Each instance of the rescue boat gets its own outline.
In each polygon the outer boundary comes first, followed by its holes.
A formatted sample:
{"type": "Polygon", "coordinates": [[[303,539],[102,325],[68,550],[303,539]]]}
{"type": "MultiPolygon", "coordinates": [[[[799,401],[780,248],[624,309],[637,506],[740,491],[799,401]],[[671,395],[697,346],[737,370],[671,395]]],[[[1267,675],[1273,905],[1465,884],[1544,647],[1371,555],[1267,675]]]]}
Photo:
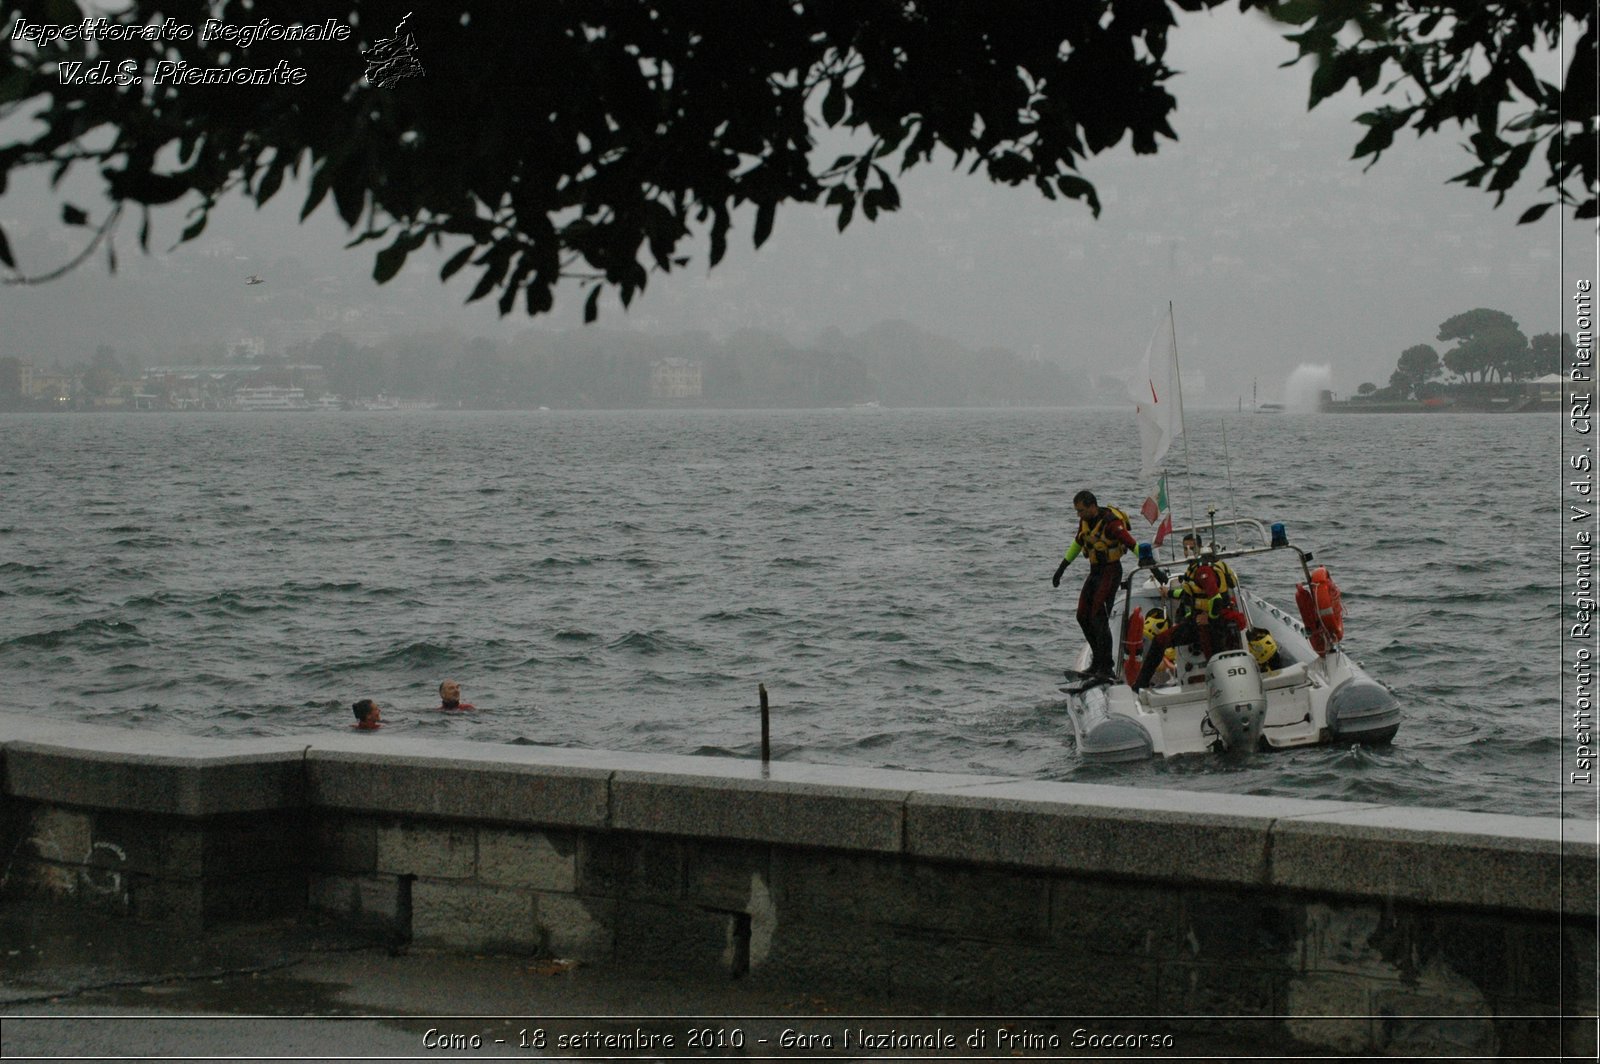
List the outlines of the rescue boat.
{"type": "Polygon", "coordinates": [[[1383,744],[1393,740],[1402,719],[1399,705],[1387,689],[1368,675],[1342,647],[1345,630],[1342,597],[1327,568],[1315,565],[1312,554],[1290,543],[1282,525],[1241,518],[1196,528],[1213,562],[1226,562],[1238,584],[1229,593],[1255,635],[1253,651],[1245,638],[1214,652],[1208,662],[1192,647],[1176,645],[1171,659],[1147,688],[1133,690],[1143,649],[1139,623],[1154,610],[1173,607],[1157,574],[1181,575],[1188,559],[1159,560],[1147,544],[1140,545],[1139,564],[1125,577],[1112,619],[1115,660],[1122,664],[1122,673],[1110,682],[1086,678],[1090,649],[1081,650],[1074,673],[1081,681],[1063,686],[1080,756],[1089,761],[1114,762],[1183,755],[1268,751],[1329,744],[1383,744]],[[1289,573],[1298,606],[1292,613],[1255,592],[1256,581],[1270,569],[1289,573]],[[1225,549],[1216,544],[1219,531],[1235,543],[1225,549]]]}

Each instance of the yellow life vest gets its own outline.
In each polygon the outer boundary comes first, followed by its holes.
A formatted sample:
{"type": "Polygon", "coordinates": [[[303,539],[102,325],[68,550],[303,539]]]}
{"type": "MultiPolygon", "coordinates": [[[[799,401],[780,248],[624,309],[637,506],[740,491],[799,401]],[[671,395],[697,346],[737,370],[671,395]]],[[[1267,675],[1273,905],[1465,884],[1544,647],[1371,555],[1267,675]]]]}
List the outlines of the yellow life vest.
{"type": "Polygon", "coordinates": [[[1108,517],[1113,516],[1122,523],[1125,529],[1129,527],[1129,516],[1118,507],[1106,505],[1099,505],[1100,512],[1092,527],[1087,519],[1080,518],[1080,526],[1076,537],[1092,564],[1101,564],[1120,560],[1126,549],[1122,542],[1106,534],[1105,527],[1108,517]]]}
{"type": "Polygon", "coordinates": [[[1233,604],[1231,592],[1238,586],[1237,576],[1226,562],[1197,560],[1189,564],[1181,582],[1181,588],[1189,597],[1195,612],[1202,612],[1215,617],[1220,607],[1233,604]],[[1209,569],[1212,580],[1205,579],[1202,572],[1209,569]]]}

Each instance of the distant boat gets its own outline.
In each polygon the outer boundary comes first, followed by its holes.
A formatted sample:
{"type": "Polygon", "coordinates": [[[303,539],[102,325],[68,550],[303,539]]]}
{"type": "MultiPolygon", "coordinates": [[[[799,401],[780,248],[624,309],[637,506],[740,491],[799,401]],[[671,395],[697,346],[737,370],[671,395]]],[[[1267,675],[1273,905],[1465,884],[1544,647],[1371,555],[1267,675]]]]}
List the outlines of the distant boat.
{"type": "Polygon", "coordinates": [[[307,400],[303,389],[275,386],[240,387],[232,394],[235,405],[241,410],[256,411],[309,410],[313,407],[307,400]]]}
{"type": "Polygon", "coordinates": [[[257,275],[252,274],[246,281],[247,286],[255,285],[264,283],[264,280],[257,275]]]}
{"type": "MultiPolygon", "coordinates": [[[[1256,413],[1282,413],[1285,408],[1283,404],[1275,403],[1257,403],[1257,395],[1256,382],[1252,380],[1252,410],[1256,413]]],[[[1242,398],[1240,404],[1242,411],[1242,398]]]]}
{"type": "Polygon", "coordinates": [[[411,412],[437,409],[437,403],[426,400],[412,400],[390,397],[380,394],[373,398],[359,398],[351,401],[348,405],[348,409],[371,411],[406,411],[411,412]]]}

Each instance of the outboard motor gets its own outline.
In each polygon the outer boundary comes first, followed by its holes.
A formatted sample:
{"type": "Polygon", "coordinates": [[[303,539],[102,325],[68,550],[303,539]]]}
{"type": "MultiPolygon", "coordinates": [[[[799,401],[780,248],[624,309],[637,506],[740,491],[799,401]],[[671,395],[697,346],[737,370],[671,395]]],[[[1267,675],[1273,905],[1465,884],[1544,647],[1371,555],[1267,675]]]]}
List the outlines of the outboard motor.
{"type": "Polygon", "coordinates": [[[1208,718],[1226,749],[1231,752],[1255,751],[1260,741],[1267,707],[1267,701],[1257,664],[1252,655],[1243,649],[1220,652],[1209,661],[1206,671],[1208,718]]]}

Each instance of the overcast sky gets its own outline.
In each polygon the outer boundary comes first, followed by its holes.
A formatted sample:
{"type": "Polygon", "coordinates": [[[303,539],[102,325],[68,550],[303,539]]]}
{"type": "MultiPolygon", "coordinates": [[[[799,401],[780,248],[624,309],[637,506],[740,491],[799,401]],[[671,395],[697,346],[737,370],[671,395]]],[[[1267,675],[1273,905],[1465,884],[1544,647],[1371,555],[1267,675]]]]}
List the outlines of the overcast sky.
{"type": "MultiPolygon", "coordinates": [[[[767,328],[805,344],[830,325],[851,332],[898,317],[973,347],[998,345],[1058,361],[1083,374],[1123,371],[1139,359],[1156,316],[1173,302],[1189,401],[1230,407],[1258,381],[1260,401],[1277,400],[1295,367],[1327,365],[1333,389],[1347,395],[1365,380],[1384,385],[1402,349],[1433,342],[1440,321],[1480,305],[1507,311],[1528,335],[1561,330],[1570,278],[1594,275],[1595,231],[1551,212],[1533,226],[1514,224],[1536,197],[1539,161],[1498,211],[1490,195],[1445,181],[1472,165],[1457,130],[1419,140],[1406,136],[1370,171],[1348,157],[1363,131],[1350,118],[1376,104],[1349,91],[1307,113],[1308,65],[1279,69],[1294,49],[1260,18],[1230,11],[1182,17],[1169,51],[1179,142],[1163,141],[1158,156],[1135,156],[1125,145],[1085,164],[1105,206],[1098,221],[1080,202],[1045,200],[1032,188],[1010,189],[934,164],[902,176],[902,210],[837,234],[832,211],[802,204],[780,208],[773,236],[759,253],[748,248],[753,213],[739,215],[725,262],[708,272],[703,236],[688,269],[660,276],[627,312],[609,295],[601,301],[603,326],[665,331],[767,328]]],[[[175,343],[262,334],[273,351],[301,336],[281,323],[314,315],[356,338],[447,328],[508,341],[527,328],[578,328],[583,293],[569,288],[548,318],[498,317],[493,298],[463,307],[474,277],[466,270],[448,287],[437,282],[438,257],[415,256],[389,286],[371,283],[372,245],[348,251],[330,200],[305,226],[295,223],[303,193],[290,188],[262,212],[236,202],[214,217],[200,241],[166,253],[184,222],[181,209],[160,213],[153,257],[136,250],[137,218],[121,227],[118,274],[108,275],[102,256],[43,289],[0,288],[0,354],[71,364],[106,342],[148,364],[173,361],[175,343]],[[267,285],[243,287],[249,273],[264,275],[267,285]]],[[[16,181],[0,203],[0,219],[30,274],[55,268],[81,246],[82,230],[63,230],[39,180],[16,181]]],[[[1548,57],[1540,74],[1559,81],[1559,59],[1548,57]]],[[[831,161],[838,144],[817,149],[831,161]]]]}

